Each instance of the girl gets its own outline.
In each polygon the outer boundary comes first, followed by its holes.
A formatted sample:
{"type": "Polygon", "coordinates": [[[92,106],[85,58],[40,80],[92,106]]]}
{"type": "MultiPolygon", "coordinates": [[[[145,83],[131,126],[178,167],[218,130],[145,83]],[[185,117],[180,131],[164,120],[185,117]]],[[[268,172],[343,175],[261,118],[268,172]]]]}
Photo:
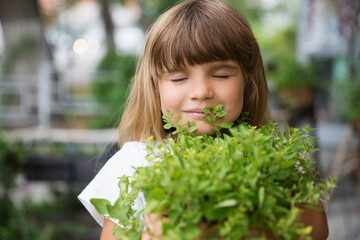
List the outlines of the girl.
{"type": "MultiPolygon", "coordinates": [[[[163,128],[162,113],[169,110],[182,117],[181,124],[191,121],[197,126],[196,134],[214,134],[212,127],[201,119],[207,116],[200,110],[211,105],[221,104],[228,114],[220,122],[236,122],[246,111],[250,114],[246,117],[251,125],[259,127],[269,121],[268,96],[268,90],[261,56],[258,44],[246,20],[235,10],[222,2],[203,0],[189,0],[172,8],[163,14],[153,25],[147,35],[145,48],[143,56],[139,63],[127,105],[120,126],[120,142],[121,150],[112,157],[94,179],[79,196],[80,200],[103,228],[101,239],[113,239],[111,232],[115,223],[99,214],[90,203],[90,198],[101,198],[110,200],[112,205],[119,194],[118,177],[123,175],[132,176],[136,167],[149,165],[145,157],[147,153],[145,143],[141,142],[151,136],[160,141],[172,136],[163,128]]],[[[326,239],[328,233],[326,216],[324,211],[313,211],[305,208],[300,220],[307,225],[312,225],[314,229],[311,234],[314,239],[326,239]]],[[[161,224],[149,214],[146,219],[146,224],[152,232],[161,234],[161,224]]],[[[145,208],[145,199],[141,192],[133,204],[133,208],[139,210],[145,208]]],[[[251,236],[256,236],[257,231],[253,229],[251,236]]],[[[147,234],[143,234],[143,239],[149,239],[147,234]]]]}

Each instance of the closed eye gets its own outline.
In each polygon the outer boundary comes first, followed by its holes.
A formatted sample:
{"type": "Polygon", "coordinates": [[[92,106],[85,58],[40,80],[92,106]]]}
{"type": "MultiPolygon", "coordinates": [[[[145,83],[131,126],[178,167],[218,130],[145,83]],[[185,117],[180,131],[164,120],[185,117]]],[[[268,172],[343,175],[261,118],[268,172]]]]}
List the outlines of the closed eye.
{"type": "Polygon", "coordinates": [[[220,78],[225,79],[230,77],[230,75],[214,75],[215,78],[220,78]]]}
{"type": "Polygon", "coordinates": [[[180,82],[185,80],[188,78],[178,78],[176,79],[170,79],[170,81],[175,82],[180,82]]]}

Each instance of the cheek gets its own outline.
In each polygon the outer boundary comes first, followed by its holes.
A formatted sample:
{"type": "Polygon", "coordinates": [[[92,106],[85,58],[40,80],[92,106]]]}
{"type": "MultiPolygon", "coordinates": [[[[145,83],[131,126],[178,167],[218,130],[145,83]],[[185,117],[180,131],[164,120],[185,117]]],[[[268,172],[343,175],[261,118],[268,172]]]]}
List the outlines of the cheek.
{"type": "Polygon", "coordinates": [[[237,105],[241,103],[242,105],[243,99],[243,90],[240,88],[232,88],[234,89],[229,89],[229,91],[227,91],[227,94],[228,102],[232,104],[233,105],[237,105]]]}
{"type": "Polygon", "coordinates": [[[160,103],[162,112],[165,113],[168,108],[169,108],[168,105],[168,100],[167,100],[168,98],[166,93],[165,92],[161,92],[160,90],[160,103]]]}
{"type": "Polygon", "coordinates": [[[163,113],[167,111],[168,110],[175,112],[176,112],[177,108],[177,100],[179,97],[177,93],[176,89],[172,89],[168,87],[164,86],[159,86],[159,90],[160,100],[161,109],[163,113]]]}
{"type": "Polygon", "coordinates": [[[243,107],[243,100],[244,88],[242,84],[241,85],[233,86],[226,89],[228,90],[224,92],[224,97],[226,97],[228,108],[229,106],[228,112],[230,118],[231,116],[231,120],[234,121],[239,117],[242,111],[243,107]]]}

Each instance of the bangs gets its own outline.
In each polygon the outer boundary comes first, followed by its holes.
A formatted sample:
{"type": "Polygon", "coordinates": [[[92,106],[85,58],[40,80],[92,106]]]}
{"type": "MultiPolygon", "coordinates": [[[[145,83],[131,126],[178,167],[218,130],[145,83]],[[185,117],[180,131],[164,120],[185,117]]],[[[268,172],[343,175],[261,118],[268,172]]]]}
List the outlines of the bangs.
{"type": "Polygon", "coordinates": [[[153,74],[156,78],[160,77],[165,72],[172,72],[181,70],[188,64],[190,65],[201,64],[214,61],[231,60],[238,62],[242,66],[244,62],[249,62],[249,58],[252,58],[252,50],[248,48],[251,44],[241,31],[245,31],[240,27],[245,24],[240,20],[241,16],[236,12],[239,18],[235,18],[231,15],[217,14],[216,9],[212,11],[204,11],[204,6],[201,6],[202,1],[186,5],[181,11],[174,14],[172,19],[166,22],[166,26],[161,26],[162,30],[158,35],[152,50],[152,54],[153,74]]]}

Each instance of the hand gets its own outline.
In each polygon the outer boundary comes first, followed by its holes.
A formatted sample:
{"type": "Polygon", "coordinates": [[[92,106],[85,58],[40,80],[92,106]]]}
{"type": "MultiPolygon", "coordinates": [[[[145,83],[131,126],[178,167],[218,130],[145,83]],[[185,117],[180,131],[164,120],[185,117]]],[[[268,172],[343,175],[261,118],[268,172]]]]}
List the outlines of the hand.
{"type": "Polygon", "coordinates": [[[163,240],[162,235],[162,222],[167,222],[170,220],[166,217],[162,216],[160,220],[155,213],[148,213],[147,215],[146,213],[145,220],[146,230],[142,235],[141,240],[163,240]]]}
{"type": "MultiPolygon", "coordinates": [[[[145,232],[142,235],[141,240],[163,240],[162,233],[162,222],[168,222],[169,218],[165,216],[159,217],[162,219],[159,219],[157,215],[153,213],[150,213],[145,215],[145,224],[147,228],[145,232]]],[[[202,222],[198,224],[199,228],[201,231],[201,237],[206,239],[207,238],[213,237],[216,233],[216,229],[217,228],[213,227],[208,228],[207,224],[203,222],[202,222]]],[[[266,235],[267,239],[271,240],[274,239],[272,235],[269,232],[261,230],[256,228],[257,229],[250,229],[248,235],[244,237],[244,239],[256,237],[260,237],[264,232],[266,235]]],[[[225,239],[225,237],[221,237],[218,239],[225,239]]],[[[198,240],[198,238],[195,239],[198,240]]]]}
{"type": "MultiPolygon", "coordinates": [[[[162,223],[165,222],[169,222],[169,218],[164,215],[159,218],[156,214],[152,213],[150,213],[145,216],[145,224],[147,228],[145,232],[142,235],[142,236],[141,240],[163,240],[162,233],[162,223]]],[[[215,227],[207,228],[207,227],[206,223],[202,222],[198,224],[198,225],[201,232],[202,240],[205,236],[205,238],[214,236],[215,231],[216,231],[215,227]]],[[[198,240],[198,238],[194,239],[198,240]]],[[[221,238],[219,239],[223,239],[225,238],[221,238]]]]}
{"type": "MultiPolygon", "coordinates": [[[[328,235],[328,227],[327,222],[326,215],[324,210],[317,211],[306,208],[302,208],[302,212],[299,217],[298,221],[303,222],[306,226],[311,225],[313,226],[313,230],[310,235],[314,239],[326,239],[328,235]]],[[[166,217],[162,216],[160,220],[154,213],[148,213],[145,218],[145,224],[147,228],[146,232],[143,233],[141,240],[163,240],[162,235],[162,222],[167,222],[170,220],[166,217]]],[[[249,229],[249,234],[243,238],[245,239],[255,237],[260,237],[264,232],[268,240],[275,239],[273,235],[269,232],[256,228],[254,229],[249,229]]],[[[199,223],[199,227],[202,232],[202,237],[209,237],[213,236],[215,230],[212,228],[208,229],[205,223],[199,223]]],[[[317,207],[322,209],[322,205],[318,203],[317,207]]]]}

